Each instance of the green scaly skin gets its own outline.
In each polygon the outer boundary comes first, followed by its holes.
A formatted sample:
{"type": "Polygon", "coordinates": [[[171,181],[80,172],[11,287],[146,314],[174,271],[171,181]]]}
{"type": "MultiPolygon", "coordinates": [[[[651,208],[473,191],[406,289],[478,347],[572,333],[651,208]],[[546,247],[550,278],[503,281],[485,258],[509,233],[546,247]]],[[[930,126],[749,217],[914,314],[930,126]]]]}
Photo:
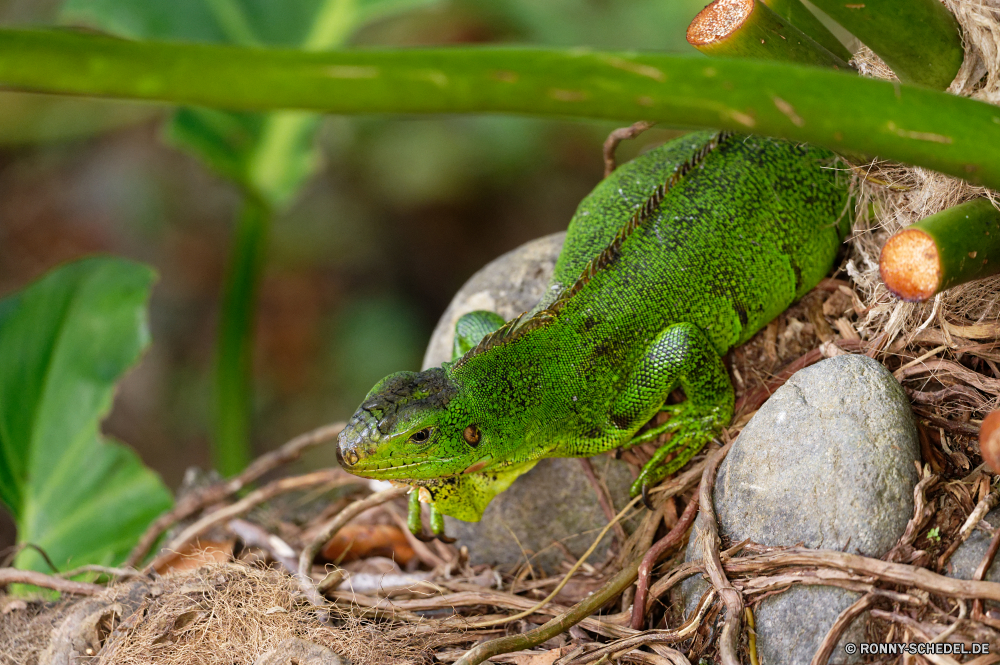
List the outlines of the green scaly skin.
{"type": "MultiPolygon", "coordinates": [[[[544,457],[585,457],[654,440],[667,431],[674,435],[660,447],[632,486],[633,496],[685,465],[732,418],[734,394],[722,357],[732,347],[744,342],[825,277],[849,228],[847,179],[829,151],[765,138],[698,132],[681,137],[619,168],[584,199],[573,218],[547,294],[532,311],[506,324],[495,314],[480,311],[461,318],[456,331],[455,361],[421,372],[399,372],[376,384],[339,437],[338,457],[346,470],[363,477],[399,481],[419,488],[419,500],[431,503],[432,532],[443,536],[443,514],[477,522],[490,500],[544,457]],[[661,410],[671,414],[665,424],[639,431],[661,410]],[[685,402],[666,406],[667,396],[678,386],[685,391],[685,402]]],[[[418,500],[411,501],[411,530],[421,531],[418,500]]]]}

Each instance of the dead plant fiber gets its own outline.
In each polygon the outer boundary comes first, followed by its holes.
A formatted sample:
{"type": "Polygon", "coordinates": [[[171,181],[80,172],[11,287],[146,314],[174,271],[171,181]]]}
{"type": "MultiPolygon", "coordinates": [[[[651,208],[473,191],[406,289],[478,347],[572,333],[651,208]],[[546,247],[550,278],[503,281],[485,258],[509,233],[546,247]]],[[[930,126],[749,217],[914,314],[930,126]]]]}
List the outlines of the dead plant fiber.
{"type": "Polygon", "coordinates": [[[355,665],[387,665],[420,662],[442,637],[439,631],[414,631],[411,626],[372,621],[333,608],[331,626],[318,622],[316,611],[301,597],[294,579],[282,571],[232,563],[207,567],[157,580],[126,583],[110,587],[103,595],[93,597],[94,606],[104,608],[76,621],[64,603],[41,609],[35,605],[0,616],[0,665],[53,665],[64,662],[89,662],[95,665],[219,665],[248,664],[289,637],[301,638],[329,648],[355,665]],[[79,656],[95,655],[94,659],[65,661],[67,653],[55,654],[48,647],[59,633],[73,634],[79,656]],[[86,634],[97,638],[88,653],[86,634]],[[138,606],[131,609],[126,598],[139,599],[138,606]]]}

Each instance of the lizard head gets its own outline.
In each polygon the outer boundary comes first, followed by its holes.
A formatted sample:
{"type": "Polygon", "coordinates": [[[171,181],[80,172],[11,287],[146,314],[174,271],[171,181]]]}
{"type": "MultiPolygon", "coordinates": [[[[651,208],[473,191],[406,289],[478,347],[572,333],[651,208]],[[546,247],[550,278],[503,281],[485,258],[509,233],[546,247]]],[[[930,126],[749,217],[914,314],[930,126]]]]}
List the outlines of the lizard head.
{"type": "Polygon", "coordinates": [[[383,379],[371,390],[339,436],[337,456],[342,467],[351,473],[363,477],[390,480],[415,480],[450,476],[482,468],[483,450],[477,450],[482,438],[478,425],[473,422],[462,405],[458,387],[443,368],[438,367],[421,372],[398,372],[383,379]]]}

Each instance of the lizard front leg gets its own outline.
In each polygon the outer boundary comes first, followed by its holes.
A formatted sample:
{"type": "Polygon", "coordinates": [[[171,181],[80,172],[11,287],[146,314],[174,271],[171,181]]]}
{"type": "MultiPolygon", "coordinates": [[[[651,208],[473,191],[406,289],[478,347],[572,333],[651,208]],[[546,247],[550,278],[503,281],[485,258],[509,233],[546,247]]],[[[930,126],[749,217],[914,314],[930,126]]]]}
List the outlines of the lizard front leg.
{"type": "Polygon", "coordinates": [[[426,536],[423,529],[420,493],[420,488],[414,487],[409,496],[409,501],[407,525],[411,533],[418,539],[425,542],[437,538],[446,543],[452,543],[456,540],[445,535],[444,514],[437,510],[434,503],[430,503],[430,516],[431,536],[426,536]]]}
{"type": "Polygon", "coordinates": [[[625,389],[614,399],[610,419],[619,429],[635,431],[662,409],[673,414],[669,421],[632,438],[627,445],[631,446],[654,440],[663,432],[674,432],[672,439],[658,449],[631,487],[631,495],[646,494],[647,489],[682,467],[717,433],[729,422],[733,414],[734,394],[725,365],[709,339],[697,326],[685,322],[667,327],[651,344],[644,355],[628,374],[625,389]],[[687,399],[682,404],[664,407],[664,403],[671,391],[680,386],[684,391],[687,399]],[[663,460],[674,451],[677,455],[664,465],[663,460]]]}
{"type": "Polygon", "coordinates": [[[456,321],[453,344],[453,355],[452,360],[456,360],[473,348],[481,341],[484,336],[497,330],[505,323],[504,319],[497,313],[485,310],[477,310],[463,315],[456,321]]]}

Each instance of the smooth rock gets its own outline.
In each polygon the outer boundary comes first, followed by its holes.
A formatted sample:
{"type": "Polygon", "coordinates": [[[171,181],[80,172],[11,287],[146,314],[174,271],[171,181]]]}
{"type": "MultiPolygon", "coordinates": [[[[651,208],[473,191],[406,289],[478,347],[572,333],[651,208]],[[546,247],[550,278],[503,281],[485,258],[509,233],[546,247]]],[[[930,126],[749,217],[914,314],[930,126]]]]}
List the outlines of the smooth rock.
{"type": "MultiPolygon", "coordinates": [[[[973,574],[983,560],[992,537],[989,533],[977,528],[972,533],[966,541],[956,549],[947,564],[946,573],[949,577],[960,579],[972,579],[973,574]]],[[[997,556],[985,575],[985,580],[993,582],[1000,582],[1000,556],[997,556]]],[[[995,528],[1000,528],[1000,508],[991,511],[984,517],[985,521],[995,528]]],[[[997,608],[997,603],[987,601],[993,608],[997,608]]]]}
{"type": "MultiPolygon", "coordinates": [[[[492,501],[479,523],[467,523],[447,517],[446,532],[469,548],[472,564],[485,563],[511,568],[529,559],[534,566],[553,571],[564,555],[555,542],[561,542],[577,557],[590,546],[598,530],[608,522],[598,502],[596,494],[575,459],[545,459],[492,501]]],[[[507,320],[532,308],[544,294],[566,233],[557,233],[530,242],[496,259],[472,276],[455,296],[437,325],[425,355],[424,368],[431,367],[451,359],[454,326],[460,316],[474,310],[493,310],[507,320]]],[[[626,505],[632,476],[626,464],[606,456],[592,458],[593,467],[608,487],[617,510],[626,505]]],[[[610,539],[610,534],[590,559],[595,562],[603,556],[610,539]]]]}
{"type": "MultiPolygon", "coordinates": [[[[487,563],[508,569],[528,561],[552,574],[564,556],[556,542],[562,543],[576,558],[584,553],[608,521],[598,502],[597,494],[581,469],[579,459],[551,458],[540,461],[533,469],[516,480],[510,488],[492,500],[479,523],[472,523],[446,518],[446,534],[458,538],[458,544],[468,546],[471,564],[487,563]]],[[[606,455],[590,458],[597,476],[602,479],[610,491],[616,512],[627,504],[629,487],[633,479],[627,464],[606,455]]],[[[588,560],[591,564],[601,561],[612,539],[611,530],[588,560]]]]}
{"type": "MultiPolygon", "coordinates": [[[[766,545],[787,546],[803,543],[806,547],[849,551],[879,558],[896,543],[913,511],[913,488],[918,479],[914,462],[919,460],[919,444],[910,405],[899,384],[881,364],[861,354],[833,357],[796,373],[763,406],[749,422],[720,467],[713,498],[722,537],[731,544],[747,539],[766,545]]],[[[758,648],[762,664],[807,664],[840,612],[858,599],[858,594],[831,587],[802,586],[765,599],[757,607],[758,648]]],[[[690,613],[706,587],[703,580],[691,577],[682,587],[686,610],[690,613]]],[[[840,643],[861,641],[863,621],[855,621],[840,643]]],[[[830,662],[852,662],[838,646],[830,662]]],[[[701,559],[693,537],[686,558],[701,559]]]]}

